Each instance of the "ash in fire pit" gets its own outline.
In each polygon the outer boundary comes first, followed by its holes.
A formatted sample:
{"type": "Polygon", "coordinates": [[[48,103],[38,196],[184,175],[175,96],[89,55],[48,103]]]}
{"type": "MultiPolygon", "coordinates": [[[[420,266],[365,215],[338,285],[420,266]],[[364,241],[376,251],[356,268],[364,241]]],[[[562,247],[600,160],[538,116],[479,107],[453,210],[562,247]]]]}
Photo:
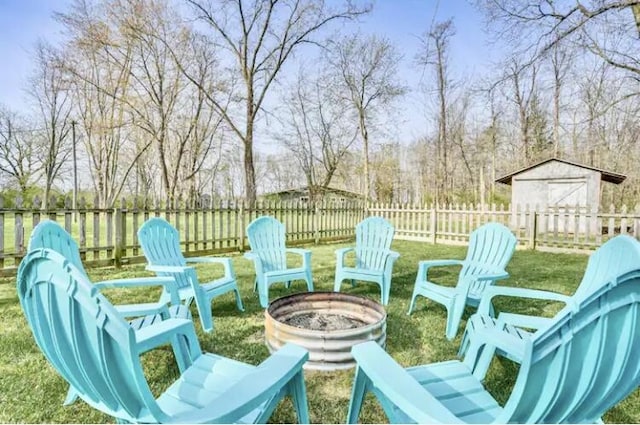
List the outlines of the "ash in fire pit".
{"type": "Polygon", "coordinates": [[[386,311],[380,304],[367,298],[336,292],[310,292],[290,295],[274,300],[265,312],[265,341],[269,351],[274,352],[288,342],[297,344],[309,350],[309,359],[305,365],[305,369],[325,370],[346,369],[356,365],[351,353],[351,347],[359,342],[374,340],[384,348],[386,339],[386,311]]]}
{"type": "Polygon", "coordinates": [[[288,318],[282,321],[284,323],[288,325],[304,329],[332,331],[337,330],[344,330],[358,328],[366,325],[367,323],[362,320],[338,314],[332,314],[311,312],[297,315],[288,318]]]}

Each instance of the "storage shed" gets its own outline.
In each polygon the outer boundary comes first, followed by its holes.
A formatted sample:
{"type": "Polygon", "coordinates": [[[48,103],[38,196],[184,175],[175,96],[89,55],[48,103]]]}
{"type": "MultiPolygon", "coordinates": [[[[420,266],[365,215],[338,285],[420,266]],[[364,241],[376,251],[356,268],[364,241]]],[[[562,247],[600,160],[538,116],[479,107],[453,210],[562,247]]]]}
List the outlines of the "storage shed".
{"type": "MultiPolygon", "coordinates": [[[[523,211],[528,207],[542,213],[551,210],[572,213],[578,211],[586,213],[599,210],[600,203],[601,181],[617,184],[621,183],[626,179],[625,175],[557,158],[550,158],[506,175],[497,179],[496,182],[512,185],[512,193],[511,202],[514,222],[514,226],[518,225],[517,211],[523,211]]],[[[584,232],[585,220],[580,220],[580,232],[584,232]]],[[[596,231],[595,223],[590,223],[591,231],[596,231]]],[[[568,232],[576,232],[572,227],[568,232]]]]}
{"type": "MultiPolygon", "coordinates": [[[[364,197],[360,194],[344,190],[333,188],[328,188],[317,186],[312,188],[318,197],[317,199],[322,201],[343,204],[352,201],[362,201],[364,197]]],[[[288,201],[309,202],[311,199],[311,188],[307,186],[296,188],[294,188],[282,191],[269,193],[262,195],[263,198],[268,199],[276,199],[282,201],[288,201]]]]}

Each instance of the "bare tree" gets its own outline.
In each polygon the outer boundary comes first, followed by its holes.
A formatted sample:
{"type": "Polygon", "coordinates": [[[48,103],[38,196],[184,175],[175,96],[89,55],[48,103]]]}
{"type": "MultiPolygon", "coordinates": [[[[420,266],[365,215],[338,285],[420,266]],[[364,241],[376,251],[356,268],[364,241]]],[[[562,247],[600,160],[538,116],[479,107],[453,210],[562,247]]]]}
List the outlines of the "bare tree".
{"type": "Polygon", "coordinates": [[[213,95],[208,96],[210,101],[242,143],[244,150],[245,195],[250,203],[256,202],[256,178],[254,164],[254,132],[257,119],[269,91],[283,66],[301,45],[314,42],[313,37],[324,27],[333,21],[353,18],[367,12],[369,7],[358,8],[347,2],[343,7],[332,9],[322,0],[273,0],[269,1],[257,0],[238,0],[219,2],[204,0],[186,0],[191,4],[199,19],[206,23],[214,34],[222,40],[222,44],[231,52],[234,58],[233,68],[242,76],[242,90],[237,96],[244,110],[237,116],[233,115],[228,111],[227,106],[213,95]]]}
{"type": "Polygon", "coordinates": [[[331,44],[327,51],[327,62],[344,88],[344,92],[351,104],[356,115],[363,149],[362,158],[364,181],[363,195],[366,203],[370,195],[369,155],[370,143],[370,132],[380,114],[387,110],[398,97],[404,94],[405,88],[397,82],[398,66],[400,55],[396,47],[389,41],[374,35],[364,37],[358,34],[354,34],[331,44]]]}
{"type": "Polygon", "coordinates": [[[11,111],[4,107],[0,106],[0,173],[5,174],[12,181],[16,184],[23,197],[35,181],[36,174],[39,167],[39,159],[37,141],[33,131],[25,127],[24,120],[16,113],[11,111]]]}
{"type": "Polygon", "coordinates": [[[554,156],[558,157],[561,153],[560,126],[561,128],[560,119],[562,91],[572,57],[571,51],[557,44],[552,47],[550,57],[553,86],[553,132],[554,156]]]}
{"type": "Polygon", "coordinates": [[[301,69],[289,95],[283,102],[286,106],[283,130],[277,137],[296,158],[306,178],[311,197],[315,199],[317,188],[327,188],[346,153],[353,145],[358,135],[358,129],[349,115],[349,104],[336,91],[336,87],[331,84],[331,79],[324,73],[310,75],[310,69],[301,69]]]}
{"type": "Polygon", "coordinates": [[[506,72],[507,81],[511,81],[511,94],[507,95],[508,99],[514,104],[517,109],[519,128],[519,138],[521,150],[525,163],[530,164],[532,157],[532,146],[530,131],[531,121],[529,115],[531,102],[536,92],[537,67],[535,66],[528,68],[521,66],[517,59],[512,58],[506,72]]]}
{"type": "Polygon", "coordinates": [[[71,117],[72,104],[68,88],[63,77],[63,72],[56,64],[52,47],[43,42],[39,42],[36,46],[35,54],[36,70],[31,82],[29,93],[34,102],[36,113],[36,122],[45,130],[41,148],[39,149],[42,160],[42,172],[44,183],[43,208],[47,209],[52,186],[60,174],[62,168],[71,153],[70,141],[68,137],[71,127],[71,117]]]}
{"type": "Polygon", "coordinates": [[[434,26],[432,30],[425,34],[422,39],[422,50],[418,56],[418,64],[433,66],[435,70],[438,102],[438,130],[435,147],[436,161],[436,191],[435,198],[436,202],[448,201],[449,193],[446,182],[449,174],[449,145],[447,121],[447,103],[451,88],[451,83],[449,73],[449,60],[450,40],[455,34],[455,29],[453,21],[449,19],[434,26]],[[429,48],[433,41],[433,49],[429,48]]]}
{"type": "Polygon", "coordinates": [[[485,12],[492,31],[517,46],[521,52],[529,51],[534,60],[543,55],[555,45],[567,43],[575,44],[597,56],[607,63],[631,73],[640,80],[640,48],[637,41],[640,25],[640,0],[573,0],[525,2],[518,0],[477,0],[477,4],[485,12]]]}
{"type": "Polygon", "coordinates": [[[68,39],[58,60],[59,67],[65,70],[68,87],[72,89],[74,103],[82,134],[82,141],[88,155],[90,175],[101,207],[110,207],[116,201],[137,161],[151,144],[147,139],[144,143],[132,143],[131,111],[126,102],[120,100],[131,95],[131,71],[133,56],[133,45],[130,40],[118,37],[118,31],[112,31],[113,25],[106,20],[110,6],[106,3],[93,4],[83,0],[76,0],[67,13],[58,13],[55,18],[63,24],[67,31],[68,39]]]}
{"type": "MultiPolygon", "coordinates": [[[[193,200],[196,175],[202,167],[215,139],[214,134],[222,118],[205,104],[207,100],[202,89],[214,76],[215,53],[183,23],[178,12],[163,1],[131,2],[115,0],[99,0],[90,7],[84,0],[78,0],[71,13],[58,15],[72,35],[69,47],[79,50],[77,63],[64,62],[76,85],[82,88],[80,104],[87,134],[88,149],[98,170],[97,189],[107,204],[113,201],[122,188],[134,166],[150,147],[154,146],[162,190],[172,203],[180,191],[188,191],[193,200]],[[132,144],[125,130],[132,134],[133,127],[138,127],[145,133],[132,144]],[[185,77],[183,71],[188,71],[196,86],[185,77]],[[124,142],[132,148],[125,152],[124,142]]],[[[142,177],[139,171],[135,179],[142,177]]]]}

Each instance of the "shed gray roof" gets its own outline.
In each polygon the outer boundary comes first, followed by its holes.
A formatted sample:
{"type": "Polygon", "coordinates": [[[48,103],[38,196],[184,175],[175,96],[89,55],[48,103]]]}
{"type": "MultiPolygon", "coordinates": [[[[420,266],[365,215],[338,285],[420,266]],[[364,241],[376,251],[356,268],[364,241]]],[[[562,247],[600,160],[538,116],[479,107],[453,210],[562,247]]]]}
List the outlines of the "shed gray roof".
{"type": "MultiPolygon", "coordinates": [[[[330,187],[326,188],[320,186],[316,186],[315,189],[316,191],[326,193],[333,193],[345,196],[356,198],[362,197],[364,196],[358,193],[340,189],[330,187]]],[[[301,187],[288,189],[282,191],[266,193],[261,196],[286,195],[302,195],[307,194],[310,190],[309,186],[303,186],[301,187]]]]}
{"type": "Polygon", "coordinates": [[[609,182],[615,184],[620,184],[626,179],[626,175],[621,174],[590,166],[558,158],[551,158],[544,160],[496,179],[496,182],[502,183],[510,185],[514,176],[552,161],[556,161],[582,168],[599,172],[603,181],[609,182]]]}

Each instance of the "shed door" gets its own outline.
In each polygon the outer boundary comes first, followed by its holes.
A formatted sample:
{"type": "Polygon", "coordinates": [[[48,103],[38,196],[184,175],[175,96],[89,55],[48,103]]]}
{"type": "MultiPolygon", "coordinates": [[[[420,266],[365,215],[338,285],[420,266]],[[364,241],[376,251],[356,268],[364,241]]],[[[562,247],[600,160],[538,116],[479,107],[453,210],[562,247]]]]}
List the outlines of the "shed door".
{"type": "Polygon", "coordinates": [[[587,185],[586,181],[578,181],[576,182],[552,182],[548,183],[548,205],[552,207],[555,206],[587,206],[587,185]]]}

